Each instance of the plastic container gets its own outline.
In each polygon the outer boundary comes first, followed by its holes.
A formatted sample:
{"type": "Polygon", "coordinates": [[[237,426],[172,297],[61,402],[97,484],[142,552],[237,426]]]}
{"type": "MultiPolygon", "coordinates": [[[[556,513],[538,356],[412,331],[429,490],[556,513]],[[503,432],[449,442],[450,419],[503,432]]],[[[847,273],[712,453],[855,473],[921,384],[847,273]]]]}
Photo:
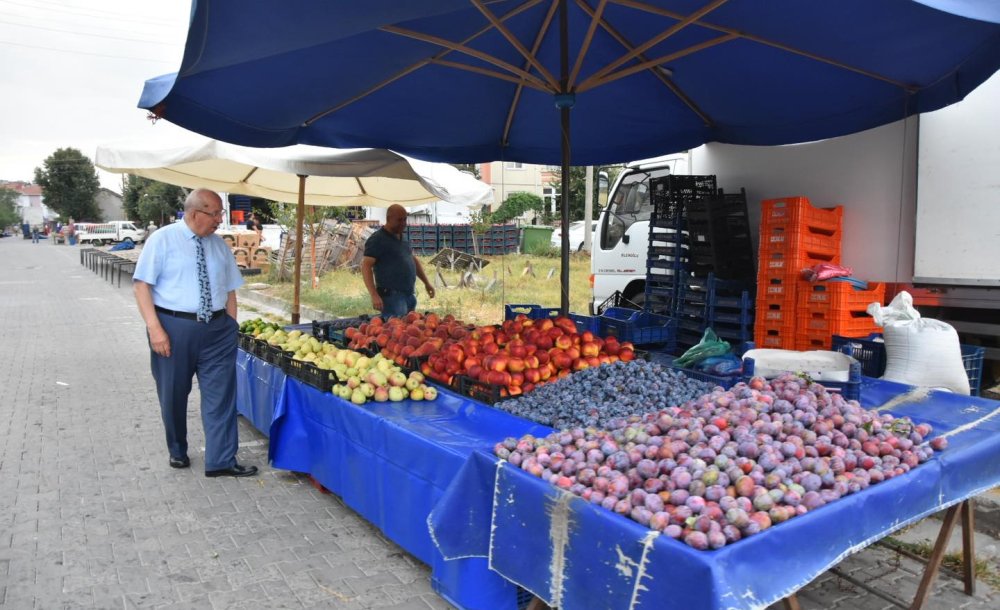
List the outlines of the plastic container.
{"type": "Polygon", "coordinates": [[[601,317],[601,335],[608,337],[613,336],[622,341],[629,341],[636,345],[661,344],[672,344],[676,331],[676,321],[669,317],[644,311],[637,311],[625,308],[608,308],[601,317]]]}
{"type": "Polygon", "coordinates": [[[559,308],[545,308],[537,304],[505,304],[505,320],[513,320],[520,314],[526,315],[529,319],[538,320],[549,318],[555,318],[559,316],[559,308]]]}
{"type": "MultiPolygon", "coordinates": [[[[826,381],[818,382],[832,392],[840,392],[843,397],[848,400],[860,400],[861,390],[861,365],[857,361],[851,364],[848,381],[844,382],[826,381]]],[[[743,358],[743,381],[749,381],[754,375],[755,362],[753,358],[743,358]]]]}
{"type": "Polygon", "coordinates": [[[597,316],[588,316],[580,314],[570,313],[566,316],[573,321],[577,328],[578,333],[590,332],[595,335],[600,335],[601,331],[601,319],[597,316]]]}
{"type": "Polygon", "coordinates": [[[551,238],[554,231],[553,227],[537,226],[523,226],[522,251],[528,254],[538,254],[546,252],[552,248],[551,242],[551,238]]]}
{"type": "Polygon", "coordinates": [[[642,308],[624,297],[621,291],[616,290],[615,292],[601,303],[596,309],[597,315],[602,315],[609,307],[621,307],[638,310],[642,308]]]}
{"type": "MultiPolygon", "coordinates": [[[[808,228],[816,232],[825,232],[831,235],[841,232],[843,212],[842,205],[831,208],[815,208],[806,197],[788,197],[782,198],[763,200],[761,204],[761,228],[769,230],[775,226],[781,225],[802,228],[808,228]]],[[[762,230],[762,234],[767,232],[762,230]]]]}

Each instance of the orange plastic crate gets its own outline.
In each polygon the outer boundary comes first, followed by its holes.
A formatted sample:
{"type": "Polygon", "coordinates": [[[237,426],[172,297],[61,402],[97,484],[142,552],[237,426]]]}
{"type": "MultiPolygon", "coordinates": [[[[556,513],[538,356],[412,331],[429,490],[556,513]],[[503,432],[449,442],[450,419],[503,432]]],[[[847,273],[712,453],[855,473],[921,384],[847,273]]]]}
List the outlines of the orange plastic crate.
{"type": "Polygon", "coordinates": [[[791,272],[784,272],[780,271],[770,272],[766,271],[758,274],[757,289],[757,302],[761,303],[767,300],[774,301],[780,301],[786,299],[792,299],[792,304],[796,303],[799,287],[806,282],[799,276],[799,271],[791,272]]]}
{"type": "Polygon", "coordinates": [[[840,252],[812,252],[804,251],[789,253],[778,251],[768,251],[762,250],[759,256],[759,265],[761,273],[785,273],[798,276],[803,268],[808,268],[818,264],[825,263],[839,264],[840,252]]]}
{"type": "Polygon", "coordinates": [[[885,285],[881,283],[869,283],[867,289],[863,290],[856,289],[848,282],[824,282],[809,283],[799,288],[799,305],[806,307],[826,306],[835,311],[865,310],[871,302],[885,303],[885,285]]]}
{"type": "Polygon", "coordinates": [[[865,336],[878,330],[873,318],[864,310],[831,310],[825,306],[815,307],[798,308],[796,319],[797,332],[802,333],[808,333],[825,334],[828,345],[830,336],[835,334],[845,336],[865,336]]]}
{"type": "Polygon", "coordinates": [[[755,347],[762,348],[787,349],[795,349],[796,333],[795,320],[776,324],[760,323],[756,323],[754,329],[755,347]]]}
{"type": "Polygon", "coordinates": [[[761,259],[765,254],[778,253],[787,258],[804,259],[811,259],[821,262],[828,262],[839,263],[841,255],[841,234],[839,230],[832,233],[818,232],[808,227],[793,227],[785,225],[778,225],[768,228],[762,227],[760,241],[761,259]]]}
{"type": "Polygon", "coordinates": [[[826,350],[830,350],[832,341],[831,336],[824,333],[798,333],[795,341],[795,345],[794,349],[798,351],[826,350]]]}
{"type": "Polygon", "coordinates": [[[831,208],[819,208],[812,206],[807,197],[787,197],[783,198],[762,200],[761,228],[769,229],[778,225],[782,225],[797,228],[809,228],[814,231],[827,232],[832,235],[841,231],[842,225],[843,208],[839,206],[831,208]]]}
{"type": "Polygon", "coordinates": [[[779,325],[784,323],[793,322],[797,319],[796,314],[796,308],[794,299],[786,299],[788,300],[758,301],[755,316],[755,325],[768,324],[775,325],[779,325]]]}

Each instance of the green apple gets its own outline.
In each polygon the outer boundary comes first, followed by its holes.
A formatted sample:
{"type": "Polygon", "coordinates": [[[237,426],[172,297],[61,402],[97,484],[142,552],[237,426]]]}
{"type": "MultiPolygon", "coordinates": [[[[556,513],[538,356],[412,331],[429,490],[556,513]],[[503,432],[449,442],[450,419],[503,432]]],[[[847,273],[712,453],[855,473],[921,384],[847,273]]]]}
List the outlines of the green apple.
{"type": "Polygon", "coordinates": [[[389,400],[394,402],[398,402],[406,399],[407,396],[405,391],[402,387],[398,386],[391,386],[388,391],[389,400]]]}
{"type": "Polygon", "coordinates": [[[360,405],[364,404],[367,400],[367,398],[359,389],[355,389],[351,394],[350,401],[355,404],[360,405]]]}

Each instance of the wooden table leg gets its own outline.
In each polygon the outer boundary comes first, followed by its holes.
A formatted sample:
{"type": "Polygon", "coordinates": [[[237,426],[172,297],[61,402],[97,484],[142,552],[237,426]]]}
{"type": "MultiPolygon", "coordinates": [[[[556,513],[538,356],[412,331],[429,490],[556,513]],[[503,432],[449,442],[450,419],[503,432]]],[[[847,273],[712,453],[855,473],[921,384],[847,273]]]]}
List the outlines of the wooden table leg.
{"type": "Polygon", "coordinates": [[[801,607],[795,594],[792,594],[782,600],[782,605],[785,610],[801,610],[801,607]]]}
{"type": "Polygon", "coordinates": [[[963,536],[963,578],[965,587],[964,592],[970,596],[975,596],[975,563],[974,510],[973,499],[971,498],[962,503],[961,508],[963,536]]]}
{"type": "Polygon", "coordinates": [[[948,509],[936,543],[929,559],[917,592],[910,609],[919,610],[931,593],[933,583],[937,575],[938,570],[943,560],[952,531],[959,515],[959,509],[966,504],[963,502],[948,509]]]}

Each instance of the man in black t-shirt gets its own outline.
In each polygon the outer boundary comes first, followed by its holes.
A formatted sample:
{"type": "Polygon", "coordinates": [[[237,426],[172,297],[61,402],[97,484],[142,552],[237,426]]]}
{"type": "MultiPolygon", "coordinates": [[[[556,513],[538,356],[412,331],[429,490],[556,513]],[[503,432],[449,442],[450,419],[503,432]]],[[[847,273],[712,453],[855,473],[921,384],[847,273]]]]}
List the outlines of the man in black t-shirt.
{"type": "Polygon", "coordinates": [[[368,238],[365,244],[364,255],[361,266],[362,274],[374,309],[381,312],[384,317],[398,317],[416,309],[415,281],[417,277],[421,279],[429,296],[434,299],[435,290],[425,274],[420,262],[412,253],[409,243],[403,239],[406,223],[407,212],[401,205],[394,205],[388,208],[385,225],[368,238]]]}

